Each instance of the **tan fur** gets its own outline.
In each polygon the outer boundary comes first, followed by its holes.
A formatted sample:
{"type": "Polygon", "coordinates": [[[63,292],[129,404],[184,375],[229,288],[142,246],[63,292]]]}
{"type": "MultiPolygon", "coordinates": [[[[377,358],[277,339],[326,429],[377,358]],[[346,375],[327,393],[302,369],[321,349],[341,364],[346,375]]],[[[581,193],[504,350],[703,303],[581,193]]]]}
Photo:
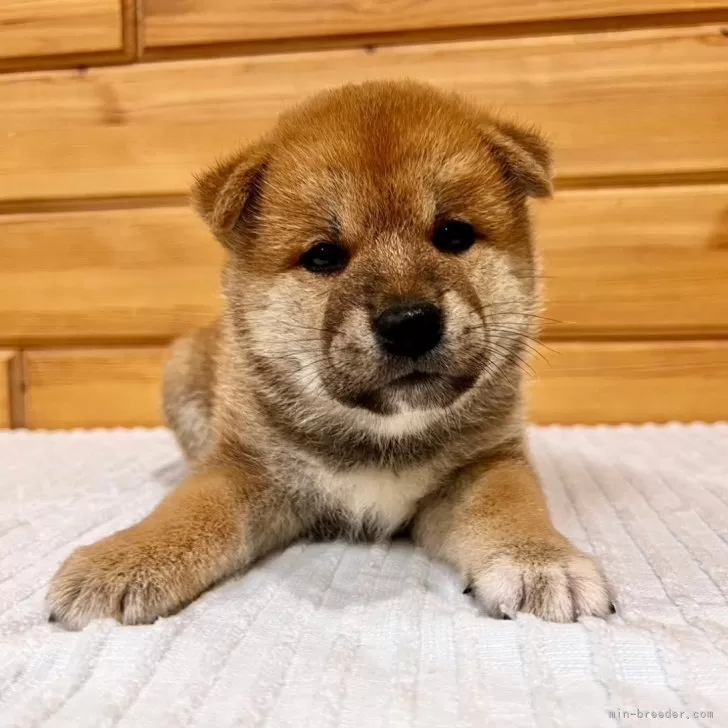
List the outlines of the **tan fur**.
{"type": "Polygon", "coordinates": [[[215,366],[219,335],[218,327],[214,326],[200,330],[189,336],[178,339],[171,348],[167,365],[169,375],[165,377],[163,399],[166,420],[175,433],[180,444],[188,459],[198,460],[212,441],[210,422],[214,405],[214,396],[216,375],[215,366]]]}
{"type": "Polygon", "coordinates": [[[434,498],[422,504],[415,526],[414,536],[431,554],[451,563],[463,573],[490,615],[513,618],[518,610],[523,610],[553,621],[572,621],[580,615],[607,616],[611,605],[609,591],[594,563],[574,548],[551,524],[544,499],[534,474],[526,462],[516,457],[492,464],[478,463],[462,473],[447,498],[434,498]]]}
{"type": "Polygon", "coordinates": [[[200,177],[193,194],[198,211],[229,253],[223,274],[224,312],[218,324],[174,344],[165,378],[165,414],[193,468],[193,474],[141,524],[72,554],[53,580],[48,601],[53,618],[74,629],[105,615],[129,623],[148,622],[177,610],[224,577],[247,566],[256,558],[299,537],[386,538],[405,526],[428,552],[451,563],[471,584],[489,614],[511,616],[520,609],[563,622],[585,614],[604,616],[610,609],[609,593],[597,568],[553,529],[534,474],[524,455],[521,359],[537,334],[540,302],[526,198],[550,194],[550,154],[538,133],[492,116],[451,95],[414,83],[372,83],[325,92],[285,114],[270,133],[200,177]],[[444,331],[440,345],[415,362],[387,355],[377,343],[373,321],[389,304],[405,300],[429,301],[443,311],[444,331]],[[431,241],[438,224],[451,219],[468,221],[479,232],[476,244],[458,256],[438,250],[431,241]],[[349,252],[348,266],[334,275],[318,275],[301,267],[301,256],[319,241],[334,242],[349,252]]]}
{"type": "Polygon", "coordinates": [[[254,465],[245,467],[216,465],[191,476],[165,499],[152,514],[138,524],[90,546],[80,548],[63,564],[52,583],[48,598],[53,610],[52,616],[71,629],[78,629],[94,618],[112,617],[126,624],[148,623],[160,616],[172,614],[220,579],[249,564],[263,552],[286,543],[297,535],[296,520],[282,503],[266,497],[264,484],[256,478],[254,465]],[[260,518],[268,522],[265,529],[260,528],[260,518]]]}

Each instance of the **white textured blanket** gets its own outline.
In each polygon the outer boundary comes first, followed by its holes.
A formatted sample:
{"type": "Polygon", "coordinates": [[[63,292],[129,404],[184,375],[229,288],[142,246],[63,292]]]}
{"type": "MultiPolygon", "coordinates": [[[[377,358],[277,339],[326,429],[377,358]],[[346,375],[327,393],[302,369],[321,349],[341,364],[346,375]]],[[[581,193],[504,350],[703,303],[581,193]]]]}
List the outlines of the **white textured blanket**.
{"type": "Polygon", "coordinates": [[[512,622],[484,618],[452,573],[403,542],[389,546],[298,545],[265,561],[250,573],[213,590],[180,614],[147,627],[121,627],[111,622],[96,623],[81,633],[68,633],[44,621],[43,598],[49,576],[71,550],[129,524],[148,512],[184,470],[169,434],[162,430],[51,434],[8,433],[0,435],[0,726],[151,727],[173,726],[317,726],[509,727],[728,726],[728,425],[631,428],[547,428],[532,432],[532,447],[558,527],[580,547],[599,556],[618,594],[618,614],[607,622],[589,618],[573,625],[549,625],[525,615],[512,622]]]}

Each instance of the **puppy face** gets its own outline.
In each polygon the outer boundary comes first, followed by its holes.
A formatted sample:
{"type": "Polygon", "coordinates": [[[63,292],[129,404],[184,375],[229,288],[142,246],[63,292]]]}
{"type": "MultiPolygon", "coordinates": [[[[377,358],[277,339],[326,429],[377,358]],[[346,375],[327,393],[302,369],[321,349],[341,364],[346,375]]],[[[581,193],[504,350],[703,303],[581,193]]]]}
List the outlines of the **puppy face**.
{"type": "Polygon", "coordinates": [[[525,199],[550,193],[548,150],[536,135],[487,116],[453,96],[410,83],[373,83],[326,92],[286,115],[270,135],[201,178],[194,192],[198,209],[231,254],[225,277],[227,313],[260,378],[273,396],[284,397],[308,414],[342,409],[384,432],[425,423],[447,412],[504,367],[513,367],[532,331],[537,298],[534,289],[534,263],[525,199]]]}

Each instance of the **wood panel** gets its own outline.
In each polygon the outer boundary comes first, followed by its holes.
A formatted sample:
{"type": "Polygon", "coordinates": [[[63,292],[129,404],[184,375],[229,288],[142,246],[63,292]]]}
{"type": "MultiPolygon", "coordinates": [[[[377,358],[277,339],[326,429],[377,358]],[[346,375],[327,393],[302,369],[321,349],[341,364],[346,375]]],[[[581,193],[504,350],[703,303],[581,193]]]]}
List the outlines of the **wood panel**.
{"type": "Polygon", "coordinates": [[[328,0],[289,0],[285,3],[261,0],[144,0],[143,31],[146,45],[153,47],[267,39],[373,33],[545,20],[617,16],[724,8],[724,3],[719,0],[592,0],[468,0],[419,0],[370,0],[366,2],[339,3],[328,0]]]}
{"type": "Polygon", "coordinates": [[[534,206],[537,241],[544,257],[544,280],[549,316],[559,320],[548,328],[547,333],[561,335],[701,335],[728,334],[728,185],[697,186],[563,191],[552,201],[534,206]]]}
{"type": "MultiPolygon", "coordinates": [[[[546,352],[550,363],[534,360],[538,378],[530,389],[532,420],[539,423],[607,423],[684,420],[716,421],[728,416],[728,342],[705,342],[559,343],[557,353],[546,352]]],[[[166,354],[163,349],[139,348],[135,349],[80,349],[53,351],[32,351],[25,354],[26,390],[25,413],[27,425],[32,428],[54,428],[153,425],[160,423],[160,375],[166,354]]]]}
{"type": "Polygon", "coordinates": [[[158,348],[135,348],[131,349],[83,349],[27,351],[24,355],[25,389],[25,425],[30,428],[54,429],[84,427],[152,426],[160,423],[161,411],[160,384],[165,352],[158,348]]]}
{"type": "Polygon", "coordinates": [[[697,173],[715,174],[728,172],[728,141],[724,121],[728,112],[728,40],[717,26],[522,38],[496,41],[389,47],[374,51],[349,50],[139,65],[74,72],[66,71],[0,76],[0,138],[9,140],[0,156],[0,200],[177,193],[186,190],[194,172],[269,127],[280,109],[321,88],[373,78],[413,77],[457,90],[541,125],[554,140],[560,178],[697,173]]]}
{"type": "Polygon", "coordinates": [[[586,424],[618,424],[624,422],[715,421],[728,419],[728,341],[702,341],[698,342],[560,343],[554,345],[555,352],[546,351],[547,363],[537,357],[533,361],[537,377],[531,388],[531,420],[537,423],[586,424]]]}
{"type": "Polygon", "coordinates": [[[222,248],[208,233],[196,216],[187,208],[154,208],[146,209],[0,216],[0,237],[3,242],[3,263],[0,269],[0,338],[26,344],[46,340],[63,341],[83,339],[98,341],[129,339],[170,338],[206,322],[216,313],[222,248]]]}
{"type": "MultiPolygon", "coordinates": [[[[0,238],[3,242],[3,263],[0,269],[0,344],[25,345],[48,341],[131,341],[168,339],[209,321],[217,312],[222,249],[188,207],[12,215],[0,216],[0,238]]],[[[535,207],[537,238],[545,257],[544,282],[549,303],[547,315],[560,321],[547,327],[548,336],[728,335],[728,185],[569,191],[535,207]]]]}
{"type": "Polygon", "coordinates": [[[15,59],[21,57],[58,55],[117,50],[122,49],[122,21],[120,0],[3,0],[0,4],[0,68],[4,59],[15,59]]]}
{"type": "Polygon", "coordinates": [[[13,420],[13,394],[18,393],[16,378],[17,370],[15,369],[16,357],[16,352],[0,350],[0,429],[10,428],[13,420]]]}

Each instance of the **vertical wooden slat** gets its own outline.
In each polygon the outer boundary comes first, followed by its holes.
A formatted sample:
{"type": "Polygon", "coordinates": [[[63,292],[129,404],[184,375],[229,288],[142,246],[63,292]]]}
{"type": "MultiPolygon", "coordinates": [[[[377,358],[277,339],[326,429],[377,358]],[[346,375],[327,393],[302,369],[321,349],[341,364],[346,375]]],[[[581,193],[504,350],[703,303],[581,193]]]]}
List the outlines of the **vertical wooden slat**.
{"type": "Polygon", "coordinates": [[[20,369],[18,353],[12,351],[0,350],[0,430],[19,424],[13,413],[20,413],[19,404],[22,400],[22,394],[20,390],[21,384],[19,376],[20,369]]]}

